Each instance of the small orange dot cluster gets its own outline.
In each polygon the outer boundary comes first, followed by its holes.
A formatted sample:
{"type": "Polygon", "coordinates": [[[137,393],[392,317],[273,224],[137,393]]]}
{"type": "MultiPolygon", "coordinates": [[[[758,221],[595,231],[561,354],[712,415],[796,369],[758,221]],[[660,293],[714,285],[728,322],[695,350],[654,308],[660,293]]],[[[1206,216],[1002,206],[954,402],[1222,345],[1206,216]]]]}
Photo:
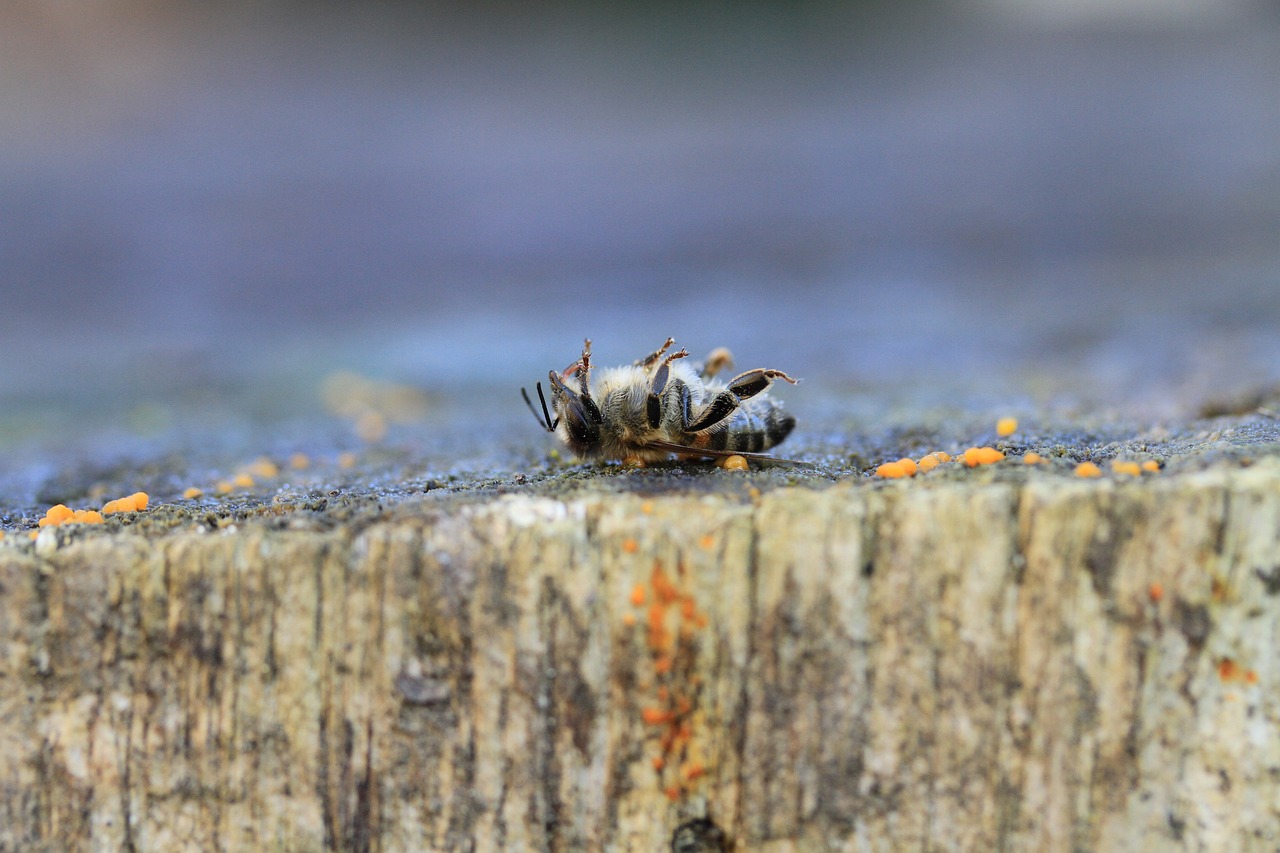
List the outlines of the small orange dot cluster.
{"type": "MultiPolygon", "coordinates": [[[[643,628],[651,668],[649,682],[653,692],[640,709],[640,719],[644,724],[657,730],[657,753],[651,758],[651,764],[666,795],[674,802],[686,796],[694,789],[695,783],[707,773],[707,767],[699,757],[695,735],[701,679],[696,672],[697,637],[708,625],[708,616],[699,609],[693,597],[668,575],[660,561],[655,561],[647,583],[637,583],[630,592],[630,604],[645,613],[643,628]]],[[[631,627],[638,621],[629,612],[623,622],[631,627]]],[[[677,577],[684,577],[684,565],[677,565],[677,577]]]]}
{"type": "Polygon", "coordinates": [[[1236,661],[1230,658],[1224,657],[1219,660],[1218,667],[1218,673],[1220,680],[1227,683],[1236,682],[1254,685],[1258,683],[1259,677],[1255,670],[1244,668],[1236,661]]]}
{"type": "Polygon", "coordinates": [[[62,504],[52,505],[38,522],[38,527],[58,526],[75,523],[98,524],[104,523],[106,515],[125,512],[142,512],[148,507],[149,497],[145,492],[137,492],[129,496],[109,501],[99,510],[73,510],[62,504]]]}

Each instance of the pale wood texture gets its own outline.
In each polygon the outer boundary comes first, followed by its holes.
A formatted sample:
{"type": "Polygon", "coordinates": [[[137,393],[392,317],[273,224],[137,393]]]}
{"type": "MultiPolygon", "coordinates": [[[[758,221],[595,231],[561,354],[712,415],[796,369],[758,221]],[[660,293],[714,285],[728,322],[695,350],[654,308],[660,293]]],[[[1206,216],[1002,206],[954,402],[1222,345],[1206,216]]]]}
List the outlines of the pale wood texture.
{"type": "Polygon", "coordinates": [[[1029,476],[1025,482],[843,483],[820,490],[779,488],[756,498],[600,495],[567,499],[510,495],[471,504],[408,503],[332,532],[270,530],[264,525],[147,537],[44,530],[34,549],[0,546],[0,850],[664,850],[681,821],[709,815],[739,850],[1276,851],[1280,835],[1280,463],[1266,458],[1254,466],[1122,482],[1029,476]]]}

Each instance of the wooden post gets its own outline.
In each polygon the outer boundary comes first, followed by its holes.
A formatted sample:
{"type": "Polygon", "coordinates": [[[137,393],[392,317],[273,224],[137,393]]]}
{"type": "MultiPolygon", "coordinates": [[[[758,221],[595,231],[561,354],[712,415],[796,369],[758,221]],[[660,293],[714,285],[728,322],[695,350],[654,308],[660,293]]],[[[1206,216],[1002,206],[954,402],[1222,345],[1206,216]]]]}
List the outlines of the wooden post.
{"type": "Polygon", "coordinates": [[[1250,467],[1120,482],[1029,476],[1025,482],[844,482],[825,489],[781,488],[757,497],[588,495],[569,499],[509,495],[478,503],[408,503],[330,532],[276,530],[250,523],[235,531],[141,536],[46,527],[34,547],[0,546],[0,850],[670,850],[735,850],[1276,851],[1280,831],[1280,462],[1267,458],[1250,467]]]}

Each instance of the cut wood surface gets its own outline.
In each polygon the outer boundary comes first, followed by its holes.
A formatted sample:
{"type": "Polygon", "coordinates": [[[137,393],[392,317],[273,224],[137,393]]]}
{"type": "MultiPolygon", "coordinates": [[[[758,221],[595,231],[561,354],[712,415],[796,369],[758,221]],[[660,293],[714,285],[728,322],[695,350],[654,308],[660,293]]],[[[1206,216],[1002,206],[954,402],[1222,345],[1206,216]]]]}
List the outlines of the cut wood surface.
{"type": "Polygon", "coordinates": [[[746,499],[732,495],[508,495],[467,502],[403,501],[362,521],[327,530],[277,530],[266,524],[145,535],[42,530],[33,547],[0,546],[0,850],[671,850],[735,850],[1268,851],[1280,844],[1280,460],[1132,480],[1043,477],[836,484],[825,488],[776,488],[746,499]]]}

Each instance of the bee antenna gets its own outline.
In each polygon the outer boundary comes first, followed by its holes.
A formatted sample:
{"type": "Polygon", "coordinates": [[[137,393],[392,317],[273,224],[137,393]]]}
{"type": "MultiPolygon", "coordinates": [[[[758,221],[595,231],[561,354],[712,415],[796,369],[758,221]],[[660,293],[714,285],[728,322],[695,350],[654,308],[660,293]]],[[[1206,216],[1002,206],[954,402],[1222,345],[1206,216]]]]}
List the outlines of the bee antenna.
{"type": "Polygon", "coordinates": [[[536,386],[542,409],[542,415],[540,415],[533,405],[530,397],[525,388],[521,387],[521,394],[529,409],[542,428],[549,432],[553,432],[555,427],[548,409],[540,382],[536,383],[536,386]]]}

